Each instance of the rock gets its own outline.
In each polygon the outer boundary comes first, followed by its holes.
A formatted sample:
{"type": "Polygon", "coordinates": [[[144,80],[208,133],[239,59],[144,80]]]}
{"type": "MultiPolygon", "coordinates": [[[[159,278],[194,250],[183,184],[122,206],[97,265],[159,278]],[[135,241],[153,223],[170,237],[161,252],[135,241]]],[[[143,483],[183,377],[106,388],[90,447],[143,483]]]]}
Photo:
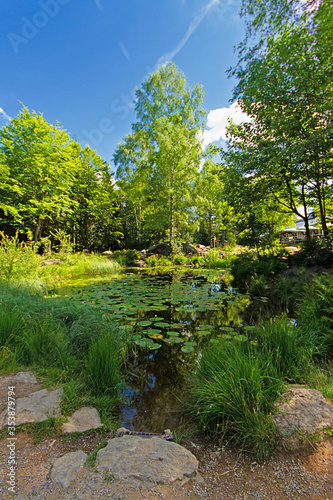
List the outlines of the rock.
{"type": "Polygon", "coordinates": [[[98,412],[95,408],[89,407],[83,407],[76,411],[75,411],[71,417],[69,417],[68,421],[62,425],[62,429],[64,433],[83,432],[88,430],[95,429],[102,427],[103,425],[101,422],[100,417],[98,412]]]}
{"type": "Polygon", "coordinates": [[[186,255],[191,255],[191,256],[195,255],[199,255],[199,251],[193,246],[187,243],[183,244],[182,245],[182,252],[186,255]]]}
{"type": "Polygon", "coordinates": [[[147,439],[135,436],[126,436],[109,440],[108,445],[97,453],[96,466],[99,471],[107,471],[114,476],[115,479],[120,481],[137,480],[141,482],[148,483],[170,484],[179,481],[183,483],[187,482],[190,478],[196,478],[198,469],[198,462],[193,454],[178,444],[167,441],[158,437],[147,439]]]}
{"type": "Polygon", "coordinates": [[[65,488],[69,488],[71,481],[76,479],[77,474],[81,471],[85,464],[87,457],[86,453],[80,450],[81,451],[72,452],[68,453],[61,457],[56,460],[52,466],[50,476],[53,483],[59,484],[65,488]]]}
{"type": "MultiPolygon", "coordinates": [[[[60,416],[60,403],[63,390],[60,388],[49,392],[46,388],[33,393],[26,397],[19,398],[16,400],[15,413],[15,422],[16,426],[25,423],[41,422],[51,417],[60,416]]],[[[0,430],[7,425],[7,407],[0,415],[0,430]]]]}
{"type": "Polygon", "coordinates": [[[133,267],[136,267],[143,268],[147,267],[147,263],[145,261],[141,260],[138,260],[134,262],[133,267]]]}
{"type": "Polygon", "coordinates": [[[171,246],[170,242],[164,242],[156,245],[147,249],[145,253],[146,256],[152,256],[153,254],[164,255],[166,256],[170,254],[171,252],[171,246]]]}
{"type": "Polygon", "coordinates": [[[333,406],[319,391],[298,385],[290,385],[287,391],[276,401],[275,406],[279,413],[272,416],[272,420],[275,424],[280,432],[284,436],[288,436],[297,430],[311,435],[315,433],[316,431],[333,425],[333,406]]]}
{"type": "Polygon", "coordinates": [[[60,259],[47,259],[42,262],[43,265],[50,265],[63,264],[63,261],[60,259]]]}
{"type": "Polygon", "coordinates": [[[111,255],[114,253],[111,251],[106,251],[102,252],[102,255],[111,255]]]}
{"type": "Polygon", "coordinates": [[[15,386],[22,383],[27,384],[38,384],[37,380],[34,374],[28,371],[23,371],[10,375],[4,375],[0,376],[0,379],[1,383],[6,383],[9,385],[13,385],[15,386]]]}

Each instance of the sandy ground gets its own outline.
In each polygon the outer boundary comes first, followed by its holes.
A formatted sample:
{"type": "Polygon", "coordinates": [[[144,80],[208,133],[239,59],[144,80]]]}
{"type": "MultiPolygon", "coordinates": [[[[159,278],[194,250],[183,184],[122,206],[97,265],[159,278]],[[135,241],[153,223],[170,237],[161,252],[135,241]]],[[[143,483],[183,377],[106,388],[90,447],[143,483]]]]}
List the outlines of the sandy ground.
{"type": "Polygon", "coordinates": [[[254,499],[285,500],[289,499],[310,500],[333,500],[333,436],[327,436],[317,445],[308,444],[291,452],[277,451],[273,457],[261,464],[246,456],[241,456],[234,450],[227,448],[220,448],[205,438],[192,438],[183,444],[198,458],[201,481],[191,481],[184,485],[145,485],[133,483],[121,484],[113,480],[106,480],[105,475],[98,472],[93,468],[87,466],[67,491],[52,484],[49,477],[49,471],[55,459],[70,451],[84,450],[87,454],[96,449],[104,436],[82,435],[77,439],[60,437],[46,439],[35,445],[32,436],[20,431],[17,435],[16,448],[18,462],[16,494],[14,495],[7,490],[6,479],[6,463],[8,455],[7,438],[0,441],[0,500],[13,498],[21,500],[32,499],[36,500],[47,499],[53,500],[66,499],[80,500],[97,499],[137,500],[146,499],[206,499],[247,500],[254,499]]]}

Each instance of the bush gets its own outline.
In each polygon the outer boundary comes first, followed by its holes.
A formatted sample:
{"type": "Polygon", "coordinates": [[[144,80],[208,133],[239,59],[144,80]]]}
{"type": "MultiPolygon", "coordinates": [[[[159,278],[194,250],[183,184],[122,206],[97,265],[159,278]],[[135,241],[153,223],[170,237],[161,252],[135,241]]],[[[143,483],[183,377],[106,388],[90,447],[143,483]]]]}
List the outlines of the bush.
{"type": "Polygon", "coordinates": [[[204,351],[190,389],[190,400],[193,416],[201,429],[216,433],[239,445],[245,450],[253,453],[259,458],[264,458],[269,454],[275,443],[275,432],[269,416],[272,410],[274,402],[281,391],[283,384],[270,360],[259,356],[254,356],[253,351],[248,346],[233,344],[222,343],[204,351]]]}
{"type": "Polygon", "coordinates": [[[252,253],[245,253],[232,260],[231,265],[231,273],[233,277],[233,285],[241,289],[247,289],[251,284],[253,277],[258,276],[265,277],[267,280],[272,278],[276,273],[286,269],[287,267],[287,263],[281,260],[281,255],[275,255],[267,254],[259,256],[252,253]]]}

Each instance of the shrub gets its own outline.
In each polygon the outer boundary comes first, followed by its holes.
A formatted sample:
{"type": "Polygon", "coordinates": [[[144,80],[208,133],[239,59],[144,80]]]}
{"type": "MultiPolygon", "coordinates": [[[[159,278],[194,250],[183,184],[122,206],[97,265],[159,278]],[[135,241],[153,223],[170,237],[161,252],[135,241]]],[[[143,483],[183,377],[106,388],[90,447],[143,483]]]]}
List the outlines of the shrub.
{"type": "Polygon", "coordinates": [[[275,433],[269,417],[274,402],[282,389],[282,382],[270,360],[254,356],[253,352],[248,346],[233,344],[221,343],[204,351],[193,380],[189,398],[194,418],[201,429],[216,433],[241,446],[244,450],[252,452],[259,458],[264,458],[271,450],[275,441],[275,433]]]}

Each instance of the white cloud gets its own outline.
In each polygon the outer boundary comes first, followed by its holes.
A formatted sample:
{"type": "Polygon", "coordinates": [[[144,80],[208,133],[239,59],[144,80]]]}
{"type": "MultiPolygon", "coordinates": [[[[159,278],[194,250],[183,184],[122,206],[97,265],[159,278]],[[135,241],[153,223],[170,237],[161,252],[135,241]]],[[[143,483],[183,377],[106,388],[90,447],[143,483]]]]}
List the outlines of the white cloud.
{"type": "Polygon", "coordinates": [[[4,108],[0,108],[0,118],[1,120],[10,121],[11,119],[3,109],[4,108]]]}
{"type": "Polygon", "coordinates": [[[130,55],[128,51],[122,42],[118,42],[121,50],[123,54],[130,63],[131,60],[130,55]]]}
{"type": "Polygon", "coordinates": [[[185,45],[191,36],[201,23],[206,16],[214,6],[219,5],[220,0],[210,0],[201,10],[197,16],[194,19],[187,30],[185,34],[176,47],[171,51],[167,53],[160,57],[158,61],[157,66],[161,65],[165,65],[169,63],[180,51],[185,45]]]}
{"type": "Polygon", "coordinates": [[[231,118],[235,124],[239,124],[243,122],[247,122],[251,121],[247,114],[243,113],[237,102],[236,102],[227,107],[215,109],[210,111],[207,118],[207,122],[206,126],[207,128],[204,133],[204,144],[205,146],[212,142],[216,142],[222,139],[226,141],[226,128],[228,125],[228,119],[231,118]]]}

